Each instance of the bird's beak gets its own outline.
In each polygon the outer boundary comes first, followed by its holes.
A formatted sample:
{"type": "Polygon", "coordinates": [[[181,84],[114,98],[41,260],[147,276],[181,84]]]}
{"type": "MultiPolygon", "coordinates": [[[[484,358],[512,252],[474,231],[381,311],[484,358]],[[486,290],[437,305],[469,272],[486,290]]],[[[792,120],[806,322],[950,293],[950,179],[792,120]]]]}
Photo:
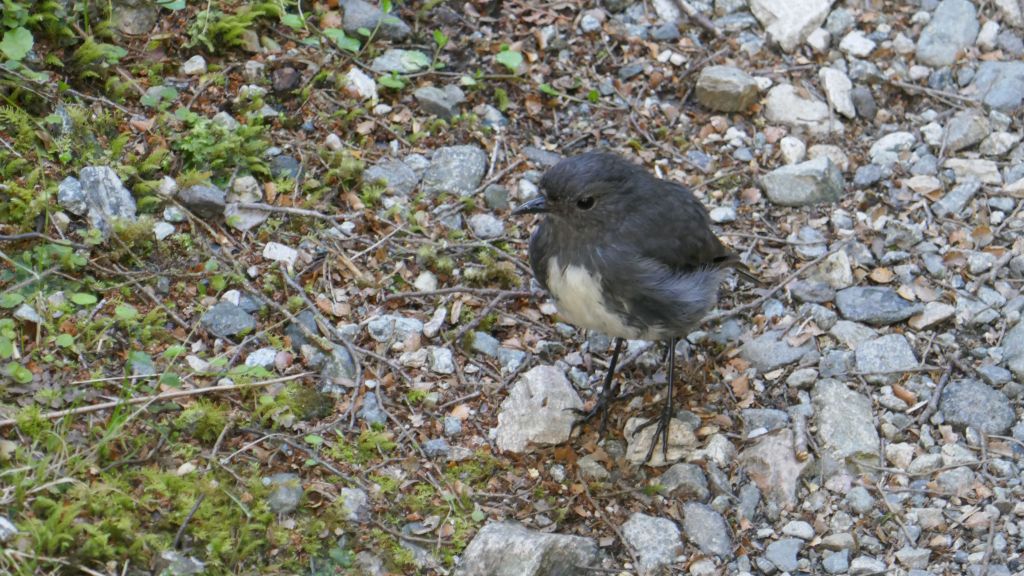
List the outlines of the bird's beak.
{"type": "Polygon", "coordinates": [[[542,195],[538,195],[538,196],[520,205],[511,212],[512,215],[517,216],[527,214],[547,213],[548,209],[546,203],[546,198],[542,195]]]}

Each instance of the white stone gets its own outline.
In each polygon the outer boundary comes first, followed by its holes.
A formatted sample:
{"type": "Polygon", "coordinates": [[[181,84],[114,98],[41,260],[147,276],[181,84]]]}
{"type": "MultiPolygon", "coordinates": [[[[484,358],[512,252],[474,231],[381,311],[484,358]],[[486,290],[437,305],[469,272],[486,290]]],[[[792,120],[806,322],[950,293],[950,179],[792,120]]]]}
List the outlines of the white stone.
{"type": "Polygon", "coordinates": [[[157,191],[159,195],[168,198],[173,197],[176,193],[178,189],[178,186],[174,178],[165,175],[160,181],[157,191]]]}
{"type": "Polygon", "coordinates": [[[954,316],[956,309],[954,306],[936,301],[926,303],[924,310],[920,313],[908,319],[908,324],[913,328],[918,330],[930,327],[954,316]]]}
{"type": "Polygon", "coordinates": [[[826,67],[819,70],[819,77],[822,87],[833,110],[842,115],[852,119],[856,117],[856,113],[851,93],[853,87],[852,83],[845,73],[833,68],[826,67]]]}
{"type": "Polygon", "coordinates": [[[1024,27],[1024,14],[1019,0],[994,0],[994,4],[999,8],[1005,22],[1009,25],[1019,28],[1024,27]]]}
{"type": "Polygon", "coordinates": [[[542,365],[533,368],[521,376],[502,403],[497,417],[498,423],[495,433],[495,441],[500,450],[514,452],[525,452],[531,444],[553,445],[562,443],[569,438],[576,416],[571,409],[581,409],[583,404],[575,390],[562,372],[553,366],[542,365]]]}
{"type": "Polygon", "coordinates": [[[846,172],[849,168],[849,158],[840,146],[825,144],[815,144],[808,149],[808,160],[814,160],[823,156],[829,158],[841,171],[846,172]]]}
{"type": "Polygon", "coordinates": [[[779,143],[780,149],[783,159],[786,164],[796,164],[801,162],[805,159],[806,149],[804,142],[797,138],[792,136],[785,136],[779,143]]]}
{"type": "Polygon", "coordinates": [[[419,291],[428,292],[436,290],[438,286],[438,280],[435,274],[429,271],[423,271],[418,276],[414,282],[414,287],[419,291]]]}
{"type": "Polygon", "coordinates": [[[360,68],[354,66],[346,73],[346,87],[350,94],[362,100],[376,100],[378,96],[376,84],[373,78],[364,73],[360,68]]]}
{"type": "Polygon", "coordinates": [[[727,223],[735,221],[737,217],[736,211],[733,207],[727,206],[719,206],[709,210],[709,216],[713,222],[720,224],[723,223],[727,223]]]}
{"type": "Polygon", "coordinates": [[[774,87],[770,90],[765,100],[764,117],[770,122],[786,125],[796,130],[803,130],[815,136],[820,136],[832,133],[842,134],[844,130],[843,124],[836,119],[831,119],[828,104],[815,99],[811,95],[802,96],[791,84],[783,84],[774,87]]]}
{"type": "Polygon", "coordinates": [[[999,31],[999,25],[996,21],[990,20],[983,25],[976,40],[978,47],[985,51],[992,51],[997,47],[996,41],[999,31]]]}
{"type": "Polygon", "coordinates": [[[189,76],[195,76],[205,74],[207,71],[207,64],[202,55],[195,55],[184,62],[181,67],[182,74],[189,76]]]}
{"type": "Polygon", "coordinates": [[[860,58],[867,58],[876,47],[876,43],[859,30],[852,30],[842,39],[839,46],[841,51],[847,54],[860,58]]]}
{"type": "Polygon", "coordinates": [[[831,36],[829,32],[823,28],[816,28],[807,38],[807,43],[815,53],[821,54],[827,52],[830,46],[831,40],[831,36]]]}
{"type": "Polygon", "coordinates": [[[332,151],[339,151],[343,149],[343,143],[340,137],[336,133],[331,133],[326,137],[324,141],[325,147],[332,151]]]}
{"type": "Polygon", "coordinates": [[[931,122],[919,128],[926,144],[933,148],[941,147],[944,136],[944,130],[942,126],[935,122],[931,122]]]}
{"type": "Polygon", "coordinates": [[[892,47],[896,53],[905,56],[914,53],[916,49],[916,45],[911,39],[901,32],[899,32],[892,41],[892,47]]]}
{"type": "Polygon", "coordinates": [[[952,158],[946,160],[943,165],[946,168],[952,169],[956,176],[958,182],[964,180],[973,178],[978,180],[983,184],[989,184],[998,185],[1002,184],[1002,178],[997,163],[991,160],[958,158],[952,158]]]}
{"type": "Polygon", "coordinates": [[[915,64],[911,66],[908,72],[910,81],[918,81],[926,79],[930,76],[932,70],[928,66],[918,65],[915,64]]]}
{"type": "Polygon", "coordinates": [[[162,221],[154,223],[153,230],[156,239],[160,242],[175,232],[175,225],[162,221]]]}
{"type": "Polygon", "coordinates": [[[939,190],[942,186],[941,182],[937,177],[929,175],[917,175],[903,181],[904,185],[911,190],[920,194],[927,194],[939,190]]]}
{"type": "Polygon", "coordinates": [[[883,166],[888,166],[899,162],[900,153],[909,150],[914,144],[916,140],[913,134],[909,132],[894,132],[879,139],[870,147],[869,154],[873,163],[883,166]]]}
{"type": "Polygon", "coordinates": [[[750,9],[774,42],[778,43],[785,52],[792,52],[804,42],[812,32],[823,24],[831,8],[832,0],[750,0],[750,9]]]}
{"type": "Polygon", "coordinates": [[[994,132],[987,137],[979,146],[979,151],[986,156],[1003,156],[1013,148],[1021,139],[1020,135],[1007,132],[994,132]]]}
{"type": "Polygon", "coordinates": [[[298,259],[298,251],[288,246],[275,242],[268,242],[265,246],[262,254],[264,258],[269,260],[286,263],[290,269],[298,259]]]}

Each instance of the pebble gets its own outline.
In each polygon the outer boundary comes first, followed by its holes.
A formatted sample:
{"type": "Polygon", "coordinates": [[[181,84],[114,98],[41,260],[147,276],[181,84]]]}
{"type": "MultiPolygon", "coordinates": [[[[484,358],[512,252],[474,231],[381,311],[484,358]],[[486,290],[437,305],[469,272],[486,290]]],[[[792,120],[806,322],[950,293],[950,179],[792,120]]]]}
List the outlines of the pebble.
{"type": "Polygon", "coordinates": [[[856,366],[858,373],[862,374],[866,381],[877,384],[890,383],[900,380],[905,376],[906,372],[917,367],[918,363],[913,350],[902,334],[888,334],[878,338],[861,342],[855,347],[856,366]]]}
{"type": "Polygon", "coordinates": [[[682,505],[683,518],[683,532],[688,540],[698,547],[703,554],[716,555],[723,558],[731,554],[733,546],[729,529],[725,520],[721,514],[705,504],[692,502],[688,502],[682,505]]]}
{"type": "Polygon", "coordinates": [[[1014,410],[1005,394],[979,381],[971,379],[958,379],[950,382],[943,391],[940,403],[940,409],[946,421],[951,424],[962,427],[970,426],[987,434],[1003,434],[1013,425],[1015,418],[1014,410]]]}
{"type": "Polygon", "coordinates": [[[672,563],[683,550],[682,541],[679,529],[672,520],[651,516],[635,511],[621,527],[622,536],[625,544],[631,548],[639,558],[639,573],[644,574],[655,574],[672,563]]]}
{"type": "Polygon", "coordinates": [[[475,235],[481,239],[491,239],[499,237],[504,234],[504,222],[492,214],[485,213],[471,215],[468,220],[470,227],[475,235]]]}
{"type": "Polygon", "coordinates": [[[755,102],[758,96],[758,87],[756,81],[749,75],[741,69],[730,66],[710,66],[703,69],[697,80],[695,94],[698,102],[711,110],[729,112],[746,110],[755,102]]]}
{"type": "Polygon", "coordinates": [[[816,382],[811,397],[815,410],[814,418],[817,425],[817,435],[822,446],[826,449],[838,460],[842,461],[849,457],[866,457],[877,458],[879,439],[872,414],[872,404],[869,398],[849,388],[838,380],[827,379],[816,382]]]}
{"type": "Polygon", "coordinates": [[[844,36],[839,45],[840,50],[845,53],[860,58],[865,58],[873,52],[876,46],[876,43],[859,30],[852,30],[844,36]]]}
{"type": "Polygon", "coordinates": [[[924,306],[909,302],[900,297],[895,290],[885,287],[863,287],[855,286],[836,292],[836,303],[843,317],[849,320],[875,325],[884,325],[893,324],[904,320],[922,311],[924,306]]]}
{"type": "Polygon", "coordinates": [[[797,560],[797,556],[804,544],[803,540],[796,538],[785,538],[773,542],[768,545],[765,551],[765,557],[779,570],[785,572],[791,572],[797,570],[799,564],[797,560]]]}
{"type": "Polygon", "coordinates": [[[804,521],[795,520],[787,523],[782,529],[782,533],[787,536],[791,536],[805,541],[813,539],[815,535],[814,527],[810,524],[804,521]]]}
{"type": "Polygon", "coordinates": [[[817,159],[778,168],[762,177],[762,183],[769,198],[773,203],[785,206],[805,206],[836,201],[843,194],[844,184],[841,172],[826,156],[817,159]]]}
{"type": "Polygon", "coordinates": [[[922,64],[938,68],[953,65],[960,51],[974,44],[979,31],[979,25],[974,5],[968,0],[943,0],[934,12],[930,21],[921,33],[917,44],[916,59],[922,64]]]}

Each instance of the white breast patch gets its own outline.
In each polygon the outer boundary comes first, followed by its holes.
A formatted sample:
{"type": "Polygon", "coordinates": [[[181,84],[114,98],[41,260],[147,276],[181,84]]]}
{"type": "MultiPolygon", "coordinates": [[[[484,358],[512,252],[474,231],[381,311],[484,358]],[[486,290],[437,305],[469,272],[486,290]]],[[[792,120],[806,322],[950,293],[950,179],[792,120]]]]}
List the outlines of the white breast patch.
{"type": "Polygon", "coordinates": [[[546,283],[555,300],[560,315],[569,322],[580,327],[598,331],[608,336],[635,339],[640,336],[638,329],[626,325],[620,318],[605,305],[601,289],[601,279],[599,275],[592,275],[582,266],[568,265],[563,271],[556,256],[548,261],[547,279],[546,283]]]}

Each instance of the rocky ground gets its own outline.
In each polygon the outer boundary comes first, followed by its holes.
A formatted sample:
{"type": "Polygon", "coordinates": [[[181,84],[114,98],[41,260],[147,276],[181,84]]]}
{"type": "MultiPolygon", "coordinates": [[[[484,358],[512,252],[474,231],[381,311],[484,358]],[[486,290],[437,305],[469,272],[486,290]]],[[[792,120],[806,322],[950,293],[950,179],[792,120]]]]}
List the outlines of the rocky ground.
{"type": "MultiPolygon", "coordinates": [[[[345,0],[306,8],[304,27],[260,19],[238,36],[219,36],[199,9],[127,8],[114,19],[135,62],[164,62],[163,77],[127,69],[139,93],[116,99],[88,76],[68,94],[94,118],[112,114],[127,124],[119,152],[39,161],[50,181],[40,219],[3,211],[4,306],[12,315],[0,332],[7,381],[0,384],[1,456],[11,488],[0,488],[0,566],[24,573],[61,571],[201,573],[506,574],[867,574],[1000,576],[1024,572],[1024,320],[1024,17],[1018,0],[830,3],[826,0],[607,1],[596,4],[473,3],[377,6],[345,0]],[[688,336],[667,457],[642,462],[653,428],[632,432],[664,399],[664,350],[657,344],[630,341],[618,374],[629,397],[615,406],[607,439],[591,423],[573,433],[573,409],[593,406],[611,350],[610,339],[562,323],[524,264],[531,219],[509,217],[510,206],[537,195],[540,175],[562,156],[598,147],[610,148],[695,189],[723,238],[764,282],[763,288],[732,280],[702,329],[688,336]],[[173,34],[185,26],[199,42],[153,48],[130,34],[173,34]]],[[[80,110],[34,103],[61,138],[89,131],[80,110]]],[[[0,183],[12,206],[33,173],[26,167],[0,183]]],[[[7,160],[34,158],[6,125],[7,160]]]]}

